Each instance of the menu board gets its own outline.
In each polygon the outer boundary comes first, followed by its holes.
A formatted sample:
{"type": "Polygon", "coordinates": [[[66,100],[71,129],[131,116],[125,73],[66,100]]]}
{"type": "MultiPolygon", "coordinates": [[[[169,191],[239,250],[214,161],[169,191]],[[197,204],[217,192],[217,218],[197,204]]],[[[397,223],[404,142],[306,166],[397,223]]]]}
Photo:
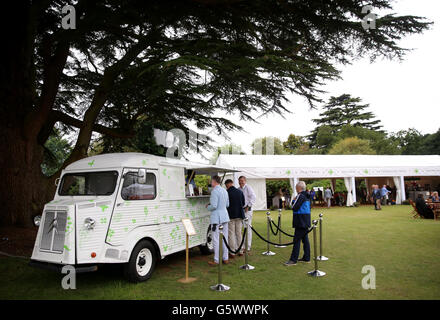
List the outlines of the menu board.
{"type": "Polygon", "coordinates": [[[191,220],[192,219],[186,218],[184,218],[183,217],[182,222],[185,228],[187,234],[190,236],[196,235],[196,232],[191,220]]]}

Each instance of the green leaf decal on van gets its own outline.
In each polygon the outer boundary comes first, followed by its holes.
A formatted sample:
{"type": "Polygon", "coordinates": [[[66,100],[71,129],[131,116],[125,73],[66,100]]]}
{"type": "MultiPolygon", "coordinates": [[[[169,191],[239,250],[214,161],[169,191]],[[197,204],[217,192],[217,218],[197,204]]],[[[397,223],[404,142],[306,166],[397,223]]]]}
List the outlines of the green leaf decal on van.
{"type": "Polygon", "coordinates": [[[106,205],[101,205],[100,207],[102,210],[103,213],[107,208],[110,208],[106,205]]]}
{"type": "Polygon", "coordinates": [[[92,162],[88,162],[88,164],[89,166],[93,166],[95,161],[95,160],[90,161],[92,162]]]}
{"type": "Polygon", "coordinates": [[[114,231],[113,229],[109,229],[108,233],[107,240],[108,241],[110,242],[113,235],[114,235],[114,231]]]}

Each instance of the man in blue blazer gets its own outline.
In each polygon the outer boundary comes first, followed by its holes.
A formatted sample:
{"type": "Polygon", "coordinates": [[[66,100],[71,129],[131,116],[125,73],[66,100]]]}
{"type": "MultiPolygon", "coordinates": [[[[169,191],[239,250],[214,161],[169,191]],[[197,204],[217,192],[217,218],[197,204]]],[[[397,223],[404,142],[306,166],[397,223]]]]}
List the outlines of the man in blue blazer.
{"type": "MultiPolygon", "coordinates": [[[[210,219],[212,231],[214,250],[214,261],[209,261],[208,264],[213,265],[217,265],[219,262],[219,250],[220,246],[219,239],[219,226],[222,225],[223,227],[223,234],[227,240],[228,234],[228,222],[230,221],[227,209],[229,206],[229,199],[228,194],[226,190],[220,186],[221,180],[220,176],[213,176],[211,182],[212,189],[210,199],[210,203],[206,206],[209,211],[211,211],[211,215],[210,219]]],[[[228,256],[228,250],[225,244],[223,242],[223,263],[227,264],[229,263],[228,256]]]]}

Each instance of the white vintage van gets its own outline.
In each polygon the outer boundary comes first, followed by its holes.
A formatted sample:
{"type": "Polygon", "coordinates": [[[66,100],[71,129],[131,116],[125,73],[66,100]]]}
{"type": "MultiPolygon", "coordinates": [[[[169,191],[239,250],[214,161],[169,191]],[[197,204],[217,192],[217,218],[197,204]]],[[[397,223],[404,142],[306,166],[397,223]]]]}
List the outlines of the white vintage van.
{"type": "Polygon", "coordinates": [[[129,280],[135,282],[147,280],[154,271],[157,260],[171,254],[185,249],[186,243],[185,231],[181,219],[190,217],[197,232],[196,236],[190,237],[189,247],[199,246],[203,254],[212,253],[212,246],[210,234],[210,214],[205,206],[209,201],[209,194],[192,195],[194,187],[189,188],[195,174],[213,175],[236,171],[231,169],[138,153],[117,153],[100,155],[82,159],[67,166],[61,174],[54,199],[44,206],[30,264],[32,266],[59,270],[65,265],[74,265],[77,273],[97,270],[99,264],[118,263],[124,264],[124,272],[129,280]]]}

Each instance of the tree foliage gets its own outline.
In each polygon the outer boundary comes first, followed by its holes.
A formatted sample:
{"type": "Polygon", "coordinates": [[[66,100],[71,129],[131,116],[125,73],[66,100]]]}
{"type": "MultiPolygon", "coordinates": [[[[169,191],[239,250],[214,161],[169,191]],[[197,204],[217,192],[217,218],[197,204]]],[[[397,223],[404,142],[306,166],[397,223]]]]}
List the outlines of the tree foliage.
{"type": "Polygon", "coordinates": [[[365,111],[370,106],[367,104],[361,104],[362,100],[358,97],[352,97],[348,94],[343,94],[337,97],[330,97],[329,101],[322,107],[324,111],[319,114],[319,118],[313,120],[317,125],[309,137],[311,145],[320,148],[325,148],[329,146],[329,141],[328,141],[322,137],[323,135],[326,137],[338,133],[341,128],[345,126],[359,127],[379,132],[381,127],[380,122],[371,111],[365,111]],[[319,136],[321,131],[321,138],[319,136]]]}
{"type": "Polygon", "coordinates": [[[440,129],[436,132],[432,134],[426,134],[424,135],[419,131],[413,128],[406,130],[402,130],[398,132],[391,135],[391,140],[396,144],[401,151],[402,154],[409,155],[425,154],[429,155],[440,154],[440,129]]]}
{"type": "MultiPolygon", "coordinates": [[[[53,180],[59,175],[59,171],[46,180],[41,172],[41,164],[44,160],[44,146],[57,124],[76,132],[72,150],[60,169],[87,155],[92,138],[97,134],[102,135],[117,145],[139,133],[139,122],[147,121],[169,127],[185,129],[192,123],[199,129],[214,127],[219,133],[226,129],[239,129],[240,125],[217,115],[219,111],[237,114],[241,120],[253,120],[252,113],[286,112],[285,92],[292,92],[305,97],[312,106],[319,102],[320,84],[338,77],[337,63],[349,63],[353,58],[368,56],[373,60],[379,57],[402,58],[406,50],[397,44],[402,37],[424,31],[430,25],[423,18],[407,15],[387,14],[376,19],[376,29],[364,30],[361,23],[363,2],[354,0],[325,2],[318,0],[306,1],[246,0],[154,0],[150,1],[132,0],[80,0],[73,2],[76,12],[76,29],[61,28],[62,8],[71,2],[67,0],[26,0],[11,2],[9,32],[5,33],[2,71],[0,75],[0,134],[7,142],[0,142],[0,151],[3,155],[0,165],[8,190],[0,189],[1,194],[12,193],[22,196],[0,201],[5,214],[0,215],[0,223],[26,223],[33,210],[38,212],[53,192],[53,180]],[[25,189],[17,181],[31,181],[25,189]],[[36,190],[47,190],[44,196],[36,190]]],[[[378,11],[392,8],[391,1],[371,0],[370,4],[378,11]]],[[[115,148],[104,141],[103,150],[115,148]]]]}
{"type": "Polygon", "coordinates": [[[288,190],[291,195],[292,193],[292,189],[288,180],[274,180],[266,179],[266,191],[267,197],[268,199],[272,199],[272,197],[276,196],[280,189],[288,190]]]}
{"type": "Polygon", "coordinates": [[[61,168],[64,162],[69,155],[72,149],[72,147],[68,140],[63,137],[59,130],[55,130],[53,134],[49,136],[49,137],[45,144],[45,157],[43,162],[41,166],[42,171],[45,176],[51,176],[61,168]]]}
{"type": "Polygon", "coordinates": [[[219,147],[218,146],[212,157],[210,162],[214,164],[216,163],[218,158],[220,154],[236,154],[243,155],[247,154],[243,151],[241,146],[233,143],[229,143],[231,144],[227,144],[219,147]]]}
{"type": "Polygon", "coordinates": [[[284,147],[282,142],[279,138],[275,137],[269,137],[271,136],[268,137],[258,138],[253,141],[251,145],[252,149],[252,154],[260,154],[264,155],[269,154],[280,155],[287,154],[287,152],[284,147]]]}
{"type": "Polygon", "coordinates": [[[292,154],[296,154],[298,150],[307,144],[304,137],[299,136],[292,134],[290,134],[287,139],[287,140],[283,142],[283,146],[287,153],[292,154]]]}
{"type": "Polygon", "coordinates": [[[372,155],[377,153],[371,148],[369,140],[360,139],[356,137],[350,137],[339,141],[331,148],[328,154],[335,155],[353,154],[366,155],[372,155]]]}

